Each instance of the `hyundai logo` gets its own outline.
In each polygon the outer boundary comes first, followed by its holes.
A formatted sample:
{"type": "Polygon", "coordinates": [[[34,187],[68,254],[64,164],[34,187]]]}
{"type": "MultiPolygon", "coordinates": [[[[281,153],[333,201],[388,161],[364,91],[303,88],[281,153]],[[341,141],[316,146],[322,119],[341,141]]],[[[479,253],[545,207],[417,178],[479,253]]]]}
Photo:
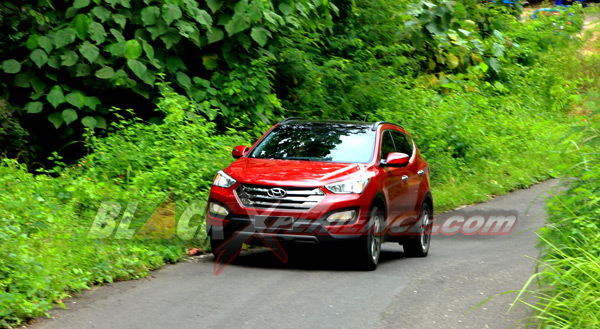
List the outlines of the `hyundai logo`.
{"type": "Polygon", "coordinates": [[[286,196],[286,192],[284,189],[280,188],[272,188],[269,190],[267,190],[267,194],[269,197],[276,198],[283,198],[286,196]]]}

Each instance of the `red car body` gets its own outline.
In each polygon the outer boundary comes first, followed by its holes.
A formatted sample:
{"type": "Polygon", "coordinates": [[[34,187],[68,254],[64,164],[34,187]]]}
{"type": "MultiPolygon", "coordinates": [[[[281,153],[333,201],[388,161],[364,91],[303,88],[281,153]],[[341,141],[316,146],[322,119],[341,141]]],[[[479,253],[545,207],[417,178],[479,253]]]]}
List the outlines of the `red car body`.
{"type": "Polygon", "coordinates": [[[213,250],[235,238],[246,243],[253,239],[298,242],[350,242],[356,247],[359,260],[369,269],[377,266],[381,243],[388,241],[399,242],[405,246],[405,252],[418,256],[426,256],[428,251],[433,204],[429,183],[430,170],[428,164],[422,157],[409,133],[397,125],[385,122],[371,123],[339,121],[315,121],[291,118],[283,121],[272,128],[250,148],[243,146],[235,147],[232,153],[237,160],[218,174],[211,189],[206,220],[207,233],[211,239],[213,250]],[[274,153],[288,155],[309,143],[313,149],[306,152],[307,157],[261,158],[267,151],[257,152],[264,143],[273,145],[274,153]],[[268,136],[276,131],[288,131],[298,134],[300,141],[268,136]],[[344,160],[358,157],[361,153],[365,161],[349,162],[344,160]],[[315,160],[309,156],[314,153],[326,154],[315,160]],[[316,135],[326,137],[311,137],[312,128],[316,135]],[[278,146],[287,147],[284,152],[278,146]],[[341,161],[336,161],[335,152],[341,161]]]}

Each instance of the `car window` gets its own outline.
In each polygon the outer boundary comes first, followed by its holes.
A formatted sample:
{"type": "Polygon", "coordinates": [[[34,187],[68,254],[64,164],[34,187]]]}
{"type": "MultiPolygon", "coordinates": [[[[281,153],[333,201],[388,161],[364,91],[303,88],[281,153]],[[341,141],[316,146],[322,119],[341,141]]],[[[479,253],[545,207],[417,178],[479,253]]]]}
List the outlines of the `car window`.
{"type": "Polygon", "coordinates": [[[386,130],[382,133],[381,146],[381,150],[380,155],[381,153],[381,159],[386,160],[389,153],[395,152],[395,147],[390,132],[386,130]]]}
{"type": "Polygon", "coordinates": [[[393,138],[396,149],[396,152],[399,152],[404,153],[410,156],[412,155],[413,149],[413,145],[409,138],[404,134],[400,132],[396,131],[392,131],[391,133],[393,138]]]}

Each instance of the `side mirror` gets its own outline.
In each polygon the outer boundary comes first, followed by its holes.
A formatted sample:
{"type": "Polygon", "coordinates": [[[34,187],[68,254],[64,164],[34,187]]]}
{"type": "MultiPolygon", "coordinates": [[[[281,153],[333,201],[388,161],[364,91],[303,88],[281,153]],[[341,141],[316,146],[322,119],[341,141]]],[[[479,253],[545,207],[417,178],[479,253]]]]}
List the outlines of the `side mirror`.
{"type": "Polygon", "coordinates": [[[236,159],[237,159],[247,154],[249,150],[248,146],[237,146],[233,148],[232,152],[232,156],[236,159]]]}
{"type": "Polygon", "coordinates": [[[410,159],[410,156],[404,153],[392,152],[393,153],[389,153],[384,164],[384,166],[397,167],[402,167],[407,165],[410,159]]]}

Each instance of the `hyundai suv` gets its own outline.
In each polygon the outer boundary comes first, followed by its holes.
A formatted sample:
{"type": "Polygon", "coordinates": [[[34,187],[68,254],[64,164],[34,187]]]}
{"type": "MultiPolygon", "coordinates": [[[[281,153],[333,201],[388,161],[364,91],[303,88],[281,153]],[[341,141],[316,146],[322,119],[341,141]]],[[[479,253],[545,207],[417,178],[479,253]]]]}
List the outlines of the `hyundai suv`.
{"type": "Polygon", "coordinates": [[[430,169],[420,154],[410,134],[401,127],[387,122],[317,121],[289,117],[273,127],[251,147],[236,145],[231,153],[237,160],[216,175],[210,193],[207,212],[206,230],[216,257],[234,245],[237,250],[245,243],[261,242],[278,249],[287,242],[300,243],[348,243],[357,264],[366,269],[375,269],[378,263],[383,242],[396,242],[402,244],[406,255],[421,257],[428,255],[433,214],[433,201],[429,184],[430,169]]]}

